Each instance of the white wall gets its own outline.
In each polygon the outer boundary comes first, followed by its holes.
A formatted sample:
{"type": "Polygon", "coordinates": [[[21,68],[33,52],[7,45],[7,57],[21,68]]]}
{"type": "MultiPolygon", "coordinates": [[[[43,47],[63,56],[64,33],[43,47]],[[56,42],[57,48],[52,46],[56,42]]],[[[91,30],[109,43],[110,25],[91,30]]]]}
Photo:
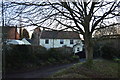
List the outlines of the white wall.
{"type": "Polygon", "coordinates": [[[83,51],[83,44],[79,44],[81,45],[76,45],[74,48],[74,53],[78,53],[76,52],[82,51],[83,51]],[[78,47],[79,49],[79,51],[78,51],[78,47]]]}
{"type": "Polygon", "coordinates": [[[48,49],[51,48],[56,48],[61,47],[65,45],[70,47],[74,47],[72,46],[79,42],[81,42],[82,43],[80,39],[74,39],[73,42],[75,44],[70,44],[70,39],[62,39],[64,40],[64,44],[60,44],[60,39],[49,39],[49,44],[45,44],[45,39],[40,39],[40,45],[43,46],[48,49]]]}

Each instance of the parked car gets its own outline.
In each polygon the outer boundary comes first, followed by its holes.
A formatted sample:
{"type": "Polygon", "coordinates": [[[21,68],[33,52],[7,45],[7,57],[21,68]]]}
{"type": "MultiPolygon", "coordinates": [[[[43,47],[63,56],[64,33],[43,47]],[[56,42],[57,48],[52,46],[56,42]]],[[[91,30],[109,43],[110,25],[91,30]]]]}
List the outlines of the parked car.
{"type": "Polygon", "coordinates": [[[19,40],[9,40],[5,42],[7,43],[5,44],[10,45],[10,44],[17,45],[24,45],[24,42],[19,40]]]}

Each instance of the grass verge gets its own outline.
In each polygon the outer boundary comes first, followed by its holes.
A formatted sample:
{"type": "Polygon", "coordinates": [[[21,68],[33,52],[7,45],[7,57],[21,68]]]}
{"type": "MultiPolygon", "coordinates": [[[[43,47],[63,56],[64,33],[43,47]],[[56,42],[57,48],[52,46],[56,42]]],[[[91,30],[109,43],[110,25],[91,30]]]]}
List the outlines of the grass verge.
{"type": "Polygon", "coordinates": [[[106,60],[96,60],[92,62],[94,63],[93,64],[91,68],[87,68],[84,63],[78,63],[69,68],[61,70],[50,77],[55,78],[120,78],[120,74],[119,76],[120,72],[120,63],[115,62],[106,60]]]}

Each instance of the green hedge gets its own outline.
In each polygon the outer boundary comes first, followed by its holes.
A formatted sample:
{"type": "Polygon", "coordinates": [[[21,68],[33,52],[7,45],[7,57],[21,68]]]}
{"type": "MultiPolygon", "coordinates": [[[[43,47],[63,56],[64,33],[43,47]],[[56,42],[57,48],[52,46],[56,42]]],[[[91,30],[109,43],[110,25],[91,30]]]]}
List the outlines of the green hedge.
{"type": "Polygon", "coordinates": [[[115,43],[116,42],[107,42],[103,44],[96,43],[94,47],[94,56],[96,57],[100,57],[106,59],[112,60],[116,58],[120,58],[120,46],[119,48],[120,45],[115,43]]]}
{"type": "Polygon", "coordinates": [[[104,45],[103,45],[101,49],[102,55],[103,58],[107,59],[111,59],[111,60],[115,58],[120,58],[120,51],[119,53],[120,50],[117,49],[112,46],[112,44],[108,43],[104,45]]]}
{"type": "Polygon", "coordinates": [[[39,46],[35,46],[19,45],[6,45],[5,54],[5,65],[6,71],[25,69],[38,68],[42,66],[51,65],[57,64],[70,63],[76,61],[78,61],[78,58],[76,57],[72,57],[74,56],[68,49],[70,48],[66,48],[68,53],[64,52],[66,53],[63,53],[64,49],[65,48],[60,49],[62,48],[52,48],[47,50],[46,48],[39,46]]]}

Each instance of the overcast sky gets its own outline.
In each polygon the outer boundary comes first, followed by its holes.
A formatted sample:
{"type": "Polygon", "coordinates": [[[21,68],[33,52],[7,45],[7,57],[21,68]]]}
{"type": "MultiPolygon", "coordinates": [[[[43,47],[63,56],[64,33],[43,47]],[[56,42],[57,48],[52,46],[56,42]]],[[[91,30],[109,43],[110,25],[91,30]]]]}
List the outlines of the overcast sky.
{"type": "MultiPolygon", "coordinates": [[[[35,2],[45,1],[45,0],[3,0],[5,2],[7,1],[7,2],[13,1],[13,2],[16,2],[17,1],[17,2],[22,2],[25,1],[25,2],[33,2],[34,1],[35,2]]],[[[25,27],[30,32],[30,34],[33,32],[31,30],[33,30],[35,27],[32,26],[32,27],[25,27]]],[[[116,20],[116,18],[113,18],[113,19],[109,20],[110,23],[114,21],[115,22],[119,21],[119,19],[116,20]]],[[[99,15],[102,14],[104,11],[102,9],[98,12],[99,13],[99,15]]],[[[19,25],[19,22],[18,21],[14,22],[15,23],[15,25],[19,25]]],[[[2,22],[1,22],[2,20],[0,20],[0,26],[2,26],[2,22]]],[[[1,5],[0,5],[0,12],[3,10],[1,9],[1,5]]],[[[3,19],[1,18],[2,16],[1,16],[1,13],[0,13],[0,19],[3,19]]],[[[57,0],[50,0],[50,1],[53,1],[53,2],[57,0]]],[[[5,14],[7,18],[8,13],[5,14]]],[[[119,0],[113,0],[113,1],[119,1],[119,0]]],[[[74,0],[69,0],[69,1],[74,1],[74,0]]],[[[62,1],[65,1],[65,0],[62,0],[62,1]]],[[[75,0],[76,2],[77,0],[75,0]]],[[[23,17],[24,15],[22,15],[23,17]]],[[[106,21],[107,23],[108,21],[106,21]]],[[[106,0],[109,1],[109,0],[106,0]]],[[[1,4],[1,1],[0,1],[1,4]]],[[[11,10],[10,13],[11,13],[11,10]]],[[[68,1],[68,0],[67,0],[68,1]]],[[[95,0],[96,1],[96,0],[95,0]]],[[[10,10],[10,9],[9,9],[10,10]]]]}

